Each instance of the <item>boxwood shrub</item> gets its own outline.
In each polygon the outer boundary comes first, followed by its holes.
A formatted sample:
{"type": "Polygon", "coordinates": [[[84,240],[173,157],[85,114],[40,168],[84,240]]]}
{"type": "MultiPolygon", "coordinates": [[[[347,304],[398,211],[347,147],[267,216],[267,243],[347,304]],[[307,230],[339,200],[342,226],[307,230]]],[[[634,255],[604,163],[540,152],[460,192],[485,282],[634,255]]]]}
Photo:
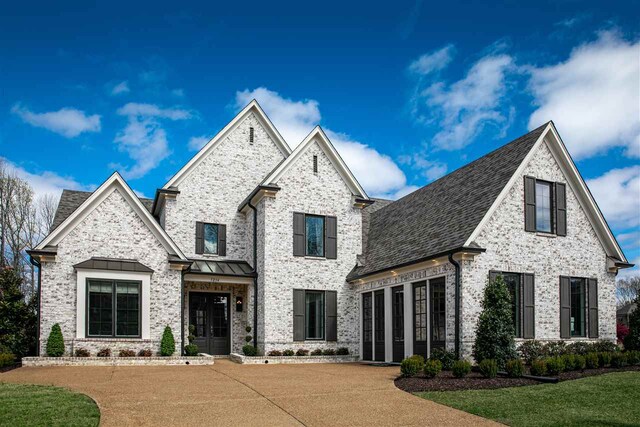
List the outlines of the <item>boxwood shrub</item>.
{"type": "Polygon", "coordinates": [[[611,366],[614,368],[621,368],[626,366],[627,364],[627,354],[625,353],[617,352],[611,354],[611,366]]]}
{"type": "Polygon", "coordinates": [[[612,357],[612,353],[606,352],[599,352],[598,354],[599,362],[599,366],[602,367],[606,367],[610,365],[612,357]]]}
{"type": "Polygon", "coordinates": [[[530,367],[530,371],[531,375],[538,376],[545,376],[547,373],[547,365],[545,360],[543,359],[535,359],[537,360],[533,360],[530,367]]]}
{"type": "Polygon", "coordinates": [[[289,356],[294,356],[295,352],[291,349],[287,349],[282,352],[283,357],[284,356],[286,356],[291,357],[289,356]]]}
{"type": "Polygon", "coordinates": [[[471,370],[471,365],[468,361],[464,360],[459,360],[453,363],[452,370],[453,375],[457,378],[462,378],[469,374],[471,370]]]}
{"type": "Polygon", "coordinates": [[[160,352],[161,356],[165,356],[165,357],[173,355],[175,351],[175,341],[170,327],[166,326],[163,333],[161,341],[161,347],[160,352]]]}
{"type": "Polygon", "coordinates": [[[296,356],[308,356],[309,354],[309,350],[305,349],[298,349],[296,352],[296,356]]]}
{"type": "Polygon", "coordinates": [[[74,353],[74,356],[77,357],[90,357],[90,352],[87,350],[83,348],[77,348],[74,353]]]}
{"type": "Polygon", "coordinates": [[[442,363],[437,359],[429,359],[425,362],[424,367],[424,372],[425,376],[429,378],[433,378],[437,376],[442,370],[442,363]]]}
{"type": "Polygon", "coordinates": [[[640,362],[640,351],[633,350],[631,351],[626,352],[627,356],[627,361],[629,365],[638,365],[640,362]]]}
{"type": "Polygon", "coordinates": [[[253,357],[257,355],[257,350],[254,346],[249,344],[245,344],[242,348],[243,354],[246,356],[253,357]]]}
{"type": "Polygon", "coordinates": [[[339,355],[349,355],[349,349],[346,347],[341,347],[337,349],[336,354],[339,355]]]}
{"type": "Polygon", "coordinates": [[[509,377],[515,378],[522,377],[524,373],[524,365],[521,359],[513,359],[508,361],[507,362],[505,368],[507,373],[509,377]]]}
{"type": "Polygon", "coordinates": [[[599,368],[600,365],[599,358],[598,354],[594,352],[589,352],[585,357],[586,367],[589,369],[595,369],[599,368]]]}
{"type": "Polygon", "coordinates": [[[488,378],[496,378],[498,369],[497,362],[493,359],[486,359],[482,361],[478,364],[479,370],[483,377],[488,378]]]}
{"type": "Polygon", "coordinates": [[[551,357],[546,359],[547,371],[550,375],[557,375],[563,372],[565,368],[565,363],[562,357],[557,356],[555,357],[551,357]]]}
{"type": "Polygon", "coordinates": [[[58,323],[53,325],[46,344],[46,350],[47,356],[52,357],[59,357],[63,355],[65,350],[63,337],[60,326],[58,323]]]}
{"type": "Polygon", "coordinates": [[[1,353],[0,354],[0,368],[1,368],[9,366],[13,366],[16,358],[14,354],[10,352],[3,352],[1,353]]]}
{"type": "Polygon", "coordinates": [[[574,364],[574,369],[577,370],[584,370],[586,365],[586,357],[582,355],[575,355],[574,364]]]}
{"type": "Polygon", "coordinates": [[[402,360],[400,368],[401,373],[403,377],[412,377],[416,375],[423,369],[424,363],[419,360],[419,359],[412,356],[403,360],[402,360]]]}
{"type": "MultiPolygon", "coordinates": [[[[442,370],[448,371],[452,369],[452,367],[456,360],[455,352],[451,351],[447,351],[446,349],[440,348],[436,348],[432,350],[430,358],[438,360],[442,363],[442,370]]],[[[413,356],[418,356],[417,354],[413,356]]],[[[424,363],[424,357],[423,360],[424,363]]]]}

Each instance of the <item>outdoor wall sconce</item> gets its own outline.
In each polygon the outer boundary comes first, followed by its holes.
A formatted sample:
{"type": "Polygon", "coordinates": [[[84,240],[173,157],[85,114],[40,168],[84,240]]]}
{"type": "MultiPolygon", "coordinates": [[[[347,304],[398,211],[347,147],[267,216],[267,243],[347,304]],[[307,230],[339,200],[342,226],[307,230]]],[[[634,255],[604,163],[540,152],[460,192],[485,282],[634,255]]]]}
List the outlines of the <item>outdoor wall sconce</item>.
{"type": "Polygon", "coordinates": [[[241,296],[236,296],[236,311],[238,312],[242,312],[243,310],[243,297],[241,296]]]}

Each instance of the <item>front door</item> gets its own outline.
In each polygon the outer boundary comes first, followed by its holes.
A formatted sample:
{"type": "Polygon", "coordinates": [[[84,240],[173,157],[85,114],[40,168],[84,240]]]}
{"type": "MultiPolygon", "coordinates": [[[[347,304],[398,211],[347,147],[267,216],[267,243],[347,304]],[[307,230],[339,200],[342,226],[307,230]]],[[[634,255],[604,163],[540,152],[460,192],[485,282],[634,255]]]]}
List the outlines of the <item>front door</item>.
{"type": "Polygon", "coordinates": [[[426,281],[422,281],[413,284],[413,318],[414,340],[413,353],[416,354],[421,355],[426,358],[430,357],[427,353],[428,348],[427,317],[427,285],[426,281]]]}
{"type": "Polygon", "coordinates": [[[222,294],[199,292],[192,292],[189,297],[190,303],[190,324],[195,326],[194,334],[195,338],[194,342],[198,347],[199,352],[215,355],[225,355],[230,353],[230,315],[229,296],[226,294],[222,294]]]}
{"type": "Polygon", "coordinates": [[[385,361],[385,313],[384,294],[384,290],[375,291],[375,311],[374,309],[375,317],[375,361],[385,361]]]}
{"type": "Polygon", "coordinates": [[[430,320],[431,332],[430,336],[431,344],[431,351],[436,348],[445,348],[445,324],[446,320],[445,311],[446,302],[445,287],[445,278],[437,278],[429,281],[430,293],[430,320]]]}
{"type": "Polygon", "coordinates": [[[363,360],[372,360],[372,353],[373,339],[372,335],[373,331],[373,315],[372,292],[362,294],[363,322],[362,328],[363,332],[362,343],[363,341],[363,352],[362,356],[363,360]]]}
{"type": "Polygon", "coordinates": [[[400,286],[392,288],[392,329],[393,351],[393,362],[401,362],[404,357],[404,286],[400,286]]]}

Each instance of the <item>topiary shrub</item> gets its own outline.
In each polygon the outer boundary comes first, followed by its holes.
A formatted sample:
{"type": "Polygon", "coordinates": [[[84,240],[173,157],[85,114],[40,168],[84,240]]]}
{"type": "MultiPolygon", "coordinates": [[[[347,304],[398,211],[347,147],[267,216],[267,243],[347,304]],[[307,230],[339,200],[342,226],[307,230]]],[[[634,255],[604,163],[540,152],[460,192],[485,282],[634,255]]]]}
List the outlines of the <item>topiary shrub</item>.
{"type": "Polygon", "coordinates": [[[545,357],[556,357],[561,356],[567,353],[567,344],[563,341],[552,341],[554,342],[549,342],[545,344],[543,350],[545,357]]]}
{"type": "Polygon", "coordinates": [[[442,363],[437,359],[429,359],[425,362],[423,372],[424,370],[424,375],[429,378],[433,378],[437,376],[442,370],[442,363]]]}
{"type": "Polygon", "coordinates": [[[160,350],[160,355],[166,357],[173,355],[175,351],[175,341],[170,327],[166,326],[163,333],[161,341],[160,350]]]}
{"type": "Polygon", "coordinates": [[[512,298],[502,276],[498,275],[494,280],[489,282],[484,291],[484,297],[482,303],[482,311],[479,317],[476,332],[476,336],[472,354],[476,361],[481,361],[487,359],[492,359],[496,361],[499,367],[503,367],[507,360],[516,358],[515,343],[515,334],[512,315],[512,298]]]}
{"type": "Polygon", "coordinates": [[[518,348],[518,352],[520,356],[527,364],[531,364],[533,360],[541,358],[545,356],[544,349],[544,344],[537,340],[529,340],[522,343],[518,348]]]}
{"type": "Polygon", "coordinates": [[[543,359],[537,359],[533,361],[532,362],[530,368],[530,374],[534,376],[545,376],[547,373],[547,368],[546,361],[543,359]]]}
{"type": "Polygon", "coordinates": [[[589,369],[595,369],[599,368],[600,365],[598,353],[593,352],[589,352],[585,357],[586,367],[589,369]]]}
{"type": "Polygon", "coordinates": [[[246,335],[245,338],[245,342],[249,343],[250,342],[254,339],[253,338],[251,335],[246,335]]]}
{"type": "Polygon", "coordinates": [[[616,352],[617,353],[612,353],[611,358],[611,366],[614,368],[621,368],[626,366],[627,364],[627,355],[626,353],[616,352]]]}
{"type": "Polygon", "coordinates": [[[550,357],[546,359],[547,371],[550,375],[557,375],[563,372],[565,368],[565,364],[563,358],[559,356],[554,357],[550,357]]]}
{"type": "MultiPolygon", "coordinates": [[[[434,359],[439,360],[442,364],[442,369],[446,371],[451,370],[453,365],[457,359],[455,353],[455,352],[447,350],[443,348],[436,348],[431,351],[431,355],[430,359],[434,359]]],[[[418,356],[417,354],[413,356],[418,356]]]]}
{"type": "Polygon", "coordinates": [[[284,356],[286,356],[291,357],[289,356],[294,356],[295,352],[291,349],[287,349],[282,352],[283,357],[284,356]]]}
{"type": "Polygon", "coordinates": [[[267,353],[268,356],[276,356],[274,357],[282,356],[282,352],[278,350],[272,350],[267,353]]]}
{"type": "Polygon", "coordinates": [[[471,365],[468,361],[464,360],[459,360],[455,362],[454,363],[452,367],[452,372],[455,378],[462,378],[469,374],[471,370],[471,365]]]}
{"type": "Polygon", "coordinates": [[[401,363],[400,370],[403,377],[412,377],[418,374],[424,367],[424,363],[421,363],[419,359],[414,357],[410,357],[405,359],[401,363]]]}
{"type": "Polygon", "coordinates": [[[598,353],[599,365],[601,367],[606,367],[610,365],[611,363],[612,353],[606,352],[600,352],[598,353]]]}
{"type": "Polygon", "coordinates": [[[74,356],[77,357],[90,357],[90,352],[87,350],[83,348],[77,348],[74,353],[74,356]]]}
{"type": "Polygon", "coordinates": [[[575,355],[573,354],[566,354],[562,356],[566,371],[570,371],[576,369],[575,366],[575,355]]]}
{"type": "Polygon", "coordinates": [[[296,352],[296,356],[308,356],[309,354],[309,350],[305,349],[298,349],[296,352]]]}
{"type": "Polygon", "coordinates": [[[309,353],[313,356],[318,356],[322,355],[322,349],[315,349],[309,353]]]}
{"type": "Polygon", "coordinates": [[[339,355],[349,355],[349,349],[345,347],[341,347],[337,349],[336,354],[339,355]]]}
{"type": "Polygon", "coordinates": [[[627,351],[627,361],[629,365],[638,365],[640,362],[640,351],[631,350],[633,351],[627,351]]]}
{"type": "Polygon", "coordinates": [[[253,357],[257,355],[257,348],[249,344],[245,344],[242,348],[243,354],[246,356],[253,357]]]}
{"type": "Polygon", "coordinates": [[[4,352],[0,353],[0,368],[6,367],[9,366],[13,366],[15,363],[16,358],[14,354],[10,352],[4,352]]]}
{"type": "Polygon", "coordinates": [[[186,357],[187,356],[191,356],[189,357],[197,356],[199,352],[199,349],[197,345],[192,343],[187,345],[186,345],[184,349],[186,357]]]}
{"type": "Polygon", "coordinates": [[[515,378],[522,377],[524,373],[524,365],[521,359],[513,359],[506,362],[505,368],[509,377],[515,378]]]}
{"type": "Polygon", "coordinates": [[[496,361],[492,359],[485,359],[478,364],[478,368],[482,376],[486,378],[495,378],[497,375],[498,367],[496,361]]]}
{"type": "Polygon", "coordinates": [[[322,354],[325,356],[334,356],[336,353],[335,349],[329,348],[324,350],[323,350],[322,354]]]}
{"type": "Polygon", "coordinates": [[[57,323],[53,325],[47,341],[46,350],[47,356],[52,357],[59,357],[63,355],[65,350],[64,345],[64,341],[60,326],[57,323]]]}
{"type": "Polygon", "coordinates": [[[136,354],[135,351],[127,349],[121,349],[118,355],[120,357],[135,357],[136,354]]]}
{"type": "Polygon", "coordinates": [[[586,365],[586,356],[580,355],[575,355],[574,364],[574,369],[577,370],[583,371],[585,369],[586,365]]]}
{"type": "Polygon", "coordinates": [[[111,357],[111,350],[108,348],[104,348],[100,350],[99,350],[97,354],[97,357],[111,357]]]}
{"type": "Polygon", "coordinates": [[[138,356],[141,357],[151,357],[152,355],[152,351],[149,349],[143,349],[139,351],[138,356]]]}

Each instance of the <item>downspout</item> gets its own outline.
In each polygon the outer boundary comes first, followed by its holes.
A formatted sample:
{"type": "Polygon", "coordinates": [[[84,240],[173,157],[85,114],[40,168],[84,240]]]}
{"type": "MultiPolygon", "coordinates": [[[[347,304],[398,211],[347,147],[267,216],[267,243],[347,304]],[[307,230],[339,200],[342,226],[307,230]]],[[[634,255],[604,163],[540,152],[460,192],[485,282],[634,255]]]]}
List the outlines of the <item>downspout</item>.
{"type": "Polygon", "coordinates": [[[459,263],[453,257],[454,254],[449,254],[448,257],[450,263],[454,266],[455,272],[455,350],[456,358],[460,360],[460,298],[461,294],[460,289],[460,279],[461,267],[459,263]]]}
{"type": "Polygon", "coordinates": [[[30,260],[31,264],[32,264],[38,268],[38,289],[37,293],[38,297],[37,312],[37,329],[36,336],[37,340],[36,347],[36,356],[40,356],[40,328],[41,306],[41,266],[40,262],[36,261],[31,255],[30,260]]]}
{"type": "Polygon", "coordinates": [[[253,278],[254,292],[254,299],[253,303],[254,307],[253,312],[253,344],[256,349],[257,347],[257,326],[258,322],[257,318],[258,302],[258,283],[257,260],[257,210],[250,199],[248,203],[249,208],[253,210],[253,268],[252,272],[254,276],[253,278]]]}
{"type": "Polygon", "coordinates": [[[181,330],[180,328],[181,334],[181,344],[180,355],[183,356],[184,354],[185,343],[184,342],[185,337],[184,328],[184,316],[185,312],[184,301],[185,285],[184,281],[185,271],[184,268],[181,272],[181,279],[180,302],[181,307],[180,310],[181,330]]]}

